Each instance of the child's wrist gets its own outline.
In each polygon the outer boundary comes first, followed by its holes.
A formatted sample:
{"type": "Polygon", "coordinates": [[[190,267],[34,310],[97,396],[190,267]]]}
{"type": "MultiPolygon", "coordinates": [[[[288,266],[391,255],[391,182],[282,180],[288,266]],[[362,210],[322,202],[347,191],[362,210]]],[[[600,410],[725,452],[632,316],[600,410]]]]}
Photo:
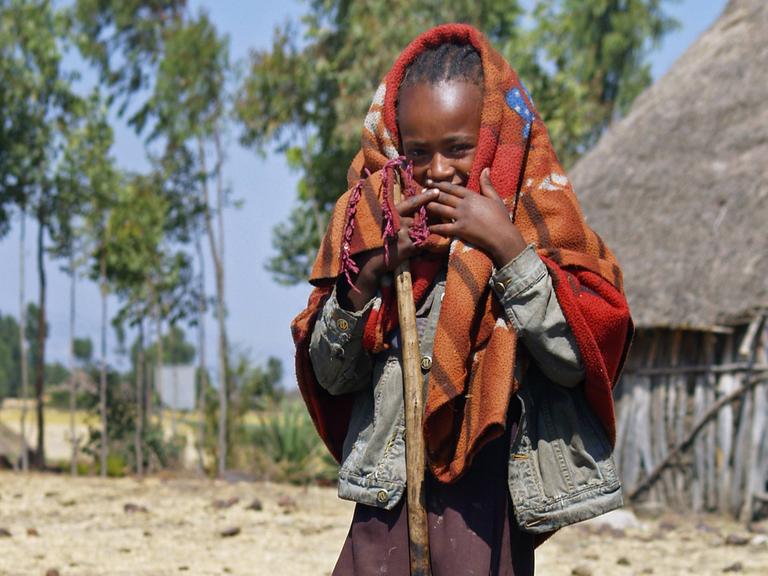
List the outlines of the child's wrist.
{"type": "Polygon", "coordinates": [[[341,290],[337,290],[339,301],[343,308],[353,311],[360,311],[377,293],[381,275],[385,270],[378,271],[382,267],[374,254],[366,254],[360,256],[358,259],[359,272],[354,280],[354,287],[350,286],[345,278],[341,278],[341,290]]]}
{"type": "Polygon", "coordinates": [[[488,252],[496,268],[501,268],[511,261],[516,257],[526,248],[526,243],[515,227],[510,234],[499,234],[493,245],[489,247],[488,252]]]}

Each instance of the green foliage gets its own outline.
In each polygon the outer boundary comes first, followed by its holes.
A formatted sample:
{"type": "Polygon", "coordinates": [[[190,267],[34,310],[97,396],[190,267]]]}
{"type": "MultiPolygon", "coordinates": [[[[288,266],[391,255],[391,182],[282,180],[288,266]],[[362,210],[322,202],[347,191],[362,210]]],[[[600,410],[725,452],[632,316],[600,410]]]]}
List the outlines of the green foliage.
{"type": "MultiPolygon", "coordinates": [[[[39,313],[40,308],[36,304],[29,302],[25,314],[25,335],[27,350],[28,365],[30,370],[30,378],[34,383],[38,370],[38,361],[40,357],[39,320],[40,320],[39,313]]],[[[49,334],[49,326],[46,322],[43,334],[46,340],[49,334]]]]}
{"type": "MultiPolygon", "coordinates": [[[[0,398],[7,397],[18,397],[21,393],[20,374],[19,327],[15,318],[10,315],[4,315],[0,313],[0,398]]],[[[26,333],[28,360],[29,365],[33,371],[36,365],[37,351],[37,305],[30,303],[27,310],[28,320],[26,327],[26,333]]],[[[69,378],[69,371],[65,366],[58,362],[46,364],[44,381],[46,386],[62,384],[69,378]]]]}
{"type": "MultiPolygon", "coordinates": [[[[186,340],[186,333],[180,326],[174,325],[162,336],[163,348],[163,364],[188,364],[192,363],[196,355],[196,350],[195,345],[186,340]]],[[[145,361],[150,365],[155,365],[158,352],[158,344],[155,342],[145,348],[145,361]]],[[[131,355],[134,366],[138,355],[138,348],[139,344],[138,337],[132,346],[131,355]]]]}
{"type": "Polygon", "coordinates": [[[74,355],[77,361],[84,365],[91,363],[93,352],[93,341],[87,337],[85,338],[75,338],[74,343],[74,355]]]}
{"type": "Polygon", "coordinates": [[[335,480],[338,471],[337,466],[320,439],[304,406],[299,402],[285,402],[277,412],[259,414],[257,423],[248,427],[247,439],[254,452],[253,465],[260,476],[273,481],[303,484],[311,482],[331,482],[335,480]]]}
{"type": "Polygon", "coordinates": [[[650,80],[644,58],[650,45],[659,41],[674,23],[661,11],[662,0],[537,0],[527,14],[516,0],[456,1],[376,0],[372,1],[312,0],[300,26],[294,23],[276,28],[271,49],[253,52],[236,104],[236,116],[242,128],[241,141],[261,154],[271,146],[285,154],[290,166],[302,175],[298,190],[299,202],[286,221],[274,230],[275,255],[267,266],[277,281],[290,285],[306,279],[334,202],[346,186],[346,170],[359,145],[362,120],[378,83],[407,43],[426,28],[445,22],[468,22],[483,30],[514,66],[531,91],[563,162],[569,166],[594,142],[612,119],[621,114],[650,80]]]}
{"type": "Polygon", "coordinates": [[[181,12],[186,4],[186,0],[76,0],[69,16],[72,22],[74,31],[73,35],[82,55],[96,66],[104,83],[112,88],[115,96],[122,98],[121,113],[125,111],[130,99],[135,93],[149,88],[155,75],[157,62],[162,53],[165,30],[176,23],[181,12]]]}
{"type": "MultiPolygon", "coordinates": [[[[228,460],[231,467],[248,468],[252,466],[255,458],[260,458],[259,454],[255,455],[251,441],[250,425],[246,423],[254,411],[265,415],[282,401],[283,392],[279,385],[283,374],[283,368],[279,358],[269,357],[265,365],[254,365],[248,355],[241,353],[230,361],[234,389],[229,399],[229,430],[230,446],[228,460]]],[[[218,413],[220,400],[219,391],[209,384],[206,393],[206,408],[205,412],[206,432],[204,449],[214,463],[218,458],[218,446],[217,441],[219,424],[218,413]]],[[[212,382],[209,376],[206,381],[212,382]]]]}
{"type": "Polygon", "coordinates": [[[246,355],[240,355],[233,364],[232,371],[233,380],[238,393],[238,411],[240,415],[252,410],[262,410],[266,407],[273,404],[281,398],[283,392],[279,386],[282,379],[283,373],[282,363],[278,358],[272,357],[267,358],[266,366],[259,365],[253,366],[246,355]]]}
{"type": "Polygon", "coordinates": [[[86,98],[78,100],[73,112],[54,177],[56,193],[52,200],[52,217],[49,228],[53,245],[49,251],[56,257],[74,257],[76,267],[91,259],[91,278],[98,278],[98,265],[93,262],[94,255],[102,248],[106,215],[113,204],[120,185],[120,174],[111,155],[114,138],[113,131],[108,121],[106,104],[102,95],[97,88],[86,98]]]}
{"type": "MultiPolygon", "coordinates": [[[[135,469],[136,457],[135,447],[136,417],[136,401],[134,387],[119,374],[110,369],[107,380],[107,434],[109,445],[109,454],[115,457],[115,467],[122,469],[135,469]]],[[[144,469],[178,466],[184,446],[184,438],[165,439],[157,425],[143,427],[142,434],[144,469]]],[[[88,439],[82,451],[93,458],[94,466],[98,463],[102,436],[100,424],[88,427],[88,439]]],[[[99,397],[97,392],[88,395],[86,400],[95,422],[99,422],[99,397]]],[[[92,372],[92,378],[98,378],[98,372],[92,372]]]]}
{"type": "Polygon", "coordinates": [[[52,363],[47,363],[45,367],[45,377],[44,381],[46,386],[53,385],[53,386],[60,385],[69,379],[69,370],[64,365],[59,362],[52,363]]]}
{"type": "MultiPolygon", "coordinates": [[[[662,8],[663,0],[537,0],[533,14],[536,25],[530,35],[534,59],[522,57],[525,64],[520,73],[528,83],[560,157],[566,166],[571,165],[597,141],[610,122],[624,114],[637,96],[651,83],[650,66],[645,59],[650,49],[678,24],[666,15],[662,8]]],[[[513,61],[521,48],[506,44],[505,49],[513,61]]]]}
{"type": "Polygon", "coordinates": [[[145,286],[148,271],[159,277],[163,255],[160,250],[163,234],[167,204],[154,187],[152,179],[145,176],[135,175],[118,192],[116,200],[110,212],[105,236],[107,277],[111,278],[116,290],[120,292],[129,290],[136,286],[145,286]]]}
{"type": "Polygon", "coordinates": [[[7,232],[11,206],[36,207],[38,211],[44,211],[50,201],[52,171],[60,144],[76,99],[71,90],[71,77],[61,69],[62,52],[60,43],[65,29],[64,22],[48,0],[1,0],[0,5],[0,113],[2,117],[0,124],[0,198],[0,236],[7,232]]]}
{"type": "MultiPolygon", "coordinates": [[[[68,387],[59,387],[50,391],[48,394],[49,399],[46,405],[50,407],[62,410],[68,410],[70,406],[70,391],[68,387]]],[[[93,404],[93,397],[82,391],[78,391],[75,398],[76,403],[75,408],[78,410],[83,410],[91,408],[93,404]]]]}
{"type": "Polygon", "coordinates": [[[112,323],[117,327],[126,323],[134,325],[154,313],[153,308],[157,306],[162,317],[173,322],[191,315],[197,303],[196,285],[192,280],[193,269],[190,256],[172,243],[172,237],[179,229],[173,229],[178,223],[173,217],[171,206],[176,200],[168,197],[158,173],[154,172],[149,175],[131,175],[120,189],[115,203],[110,212],[104,239],[106,254],[106,276],[123,303],[112,323]]]}
{"type": "Polygon", "coordinates": [[[20,388],[20,363],[19,328],[17,321],[13,316],[0,314],[0,399],[11,396],[18,396],[20,388]]]}
{"type": "Polygon", "coordinates": [[[170,140],[170,147],[189,138],[211,134],[222,115],[224,103],[222,91],[224,87],[229,66],[228,39],[220,37],[207,15],[202,11],[198,16],[190,18],[169,29],[165,37],[164,51],[160,60],[153,94],[136,116],[137,127],[141,132],[148,117],[153,117],[155,121],[150,139],[163,135],[170,140]]]}
{"type": "Polygon", "coordinates": [[[106,472],[108,477],[124,477],[129,469],[125,458],[123,454],[113,452],[108,454],[106,464],[106,472]]]}

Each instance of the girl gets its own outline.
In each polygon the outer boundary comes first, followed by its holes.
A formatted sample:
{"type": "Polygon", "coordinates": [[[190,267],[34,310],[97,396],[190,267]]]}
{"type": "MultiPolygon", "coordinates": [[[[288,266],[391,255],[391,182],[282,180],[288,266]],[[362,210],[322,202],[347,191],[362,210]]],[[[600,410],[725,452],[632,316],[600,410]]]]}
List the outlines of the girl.
{"type": "Polygon", "coordinates": [[[412,272],[426,395],[424,429],[427,457],[426,499],[433,576],[464,574],[533,575],[533,547],[555,529],[621,505],[620,491],[610,458],[614,432],[612,393],[631,336],[631,322],[622,291],[620,267],[599,237],[586,226],[571,187],[556,158],[543,125],[516,74],[478,31],[467,25],[445,25],[424,33],[402,53],[375,95],[364,125],[361,149],[349,170],[350,189],[337,203],[310,278],[315,287],[307,307],[293,323],[299,385],[320,435],[340,463],[339,496],[357,501],[353,521],[334,574],[409,574],[402,388],[396,306],[390,273],[407,258],[412,272]],[[398,177],[403,183],[406,199],[394,206],[391,188],[398,177]]]}

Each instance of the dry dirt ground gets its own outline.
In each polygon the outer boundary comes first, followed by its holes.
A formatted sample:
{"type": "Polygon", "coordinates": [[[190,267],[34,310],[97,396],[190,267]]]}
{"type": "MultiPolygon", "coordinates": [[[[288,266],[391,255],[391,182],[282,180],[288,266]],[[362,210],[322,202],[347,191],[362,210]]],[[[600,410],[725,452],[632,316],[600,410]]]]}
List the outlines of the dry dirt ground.
{"type": "MultiPolygon", "coordinates": [[[[205,479],[176,477],[137,479],[70,478],[62,475],[0,472],[0,576],[33,575],[83,576],[88,575],[259,575],[280,576],[329,574],[344,539],[353,506],[337,499],[333,488],[304,488],[264,483],[210,481],[205,479]]],[[[768,576],[768,537],[715,517],[682,517],[666,513],[656,518],[641,518],[639,527],[622,530],[596,526],[576,527],[561,531],[537,551],[537,574],[546,575],[711,575],[727,572],[768,576]]]]}

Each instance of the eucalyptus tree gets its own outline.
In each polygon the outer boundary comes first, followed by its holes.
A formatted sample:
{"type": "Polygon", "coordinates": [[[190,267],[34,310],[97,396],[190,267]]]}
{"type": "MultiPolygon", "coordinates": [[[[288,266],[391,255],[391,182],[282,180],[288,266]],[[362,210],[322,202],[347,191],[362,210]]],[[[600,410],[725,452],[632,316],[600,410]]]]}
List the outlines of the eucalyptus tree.
{"type": "Polygon", "coordinates": [[[107,274],[107,263],[114,245],[110,243],[110,217],[117,203],[122,183],[122,177],[111,154],[114,136],[107,119],[107,111],[97,96],[93,96],[88,108],[81,139],[74,138],[70,151],[72,166],[80,163],[77,178],[64,173],[63,180],[64,191],[80,190],[81,236],[90,278],[98,283],[101,302],[99,377],[99,401],[101,425],[100,474],[106,477],[106,463],[108,450],[107,419],[107,339],[109,318],[107,307],[107,299],[110,292],[110,286],[107,274]]]}
{"type": "MultiPolygon", "coordinates": [[[[151,427],[151,405],[148,410],[147,398],[152,395],[152,390],[145,390],[145,374],[147,361],[159,368],[164,363],[162,344],[170,337],[161,335],[154,346],[147,347],[145,340],[146,319],[155,309],[174,326],[194,314],[198,297],[192,277],[190,257],[180,246],[178,240],[185,237],[186,220],[171,215],[175,200],[173,192],[167,189],[163,178],[155,172],[143,175],[133,174],[128,177],[110,216],[107,267],[107,277],[121,303],[115,322],[121,325],[126,324],[138,330],[138,338],[131,351],[134,371],[137,413],[134,441],[137,471],[143,473],[145,434],[151,427]]],[[[177,335],[178,328],[174,328],[170,339],[177,344],[168,348],[174,354],[185,341],[177,335]]],[[[162,432],[162,419],[159,423],[162,432]]]]}
{"type": "MultiPolygon", "coordinates": [[[[70,330],[69,352],[70,374],[70,430],[72,447],[70,469],[74,476],[77,471],[78,441],[75,433],[76,381],[76,360],[77,356],[75,332],[76,304],[76,288],[79,270],[88,260],[88,227],[89,210],[103,208],[113,197],[116,191],[113,187],[120,181],[112,154],[113,135],[107,116],[107,106],[97,88],[86,98],[80,99],[74,108],[72,124],[69,128],[64,148],[55,173],[56,194],[52,205],[53,211],[50,227],[52,246],[50,251],[53,256],[67,259],[64,269],[70,276],[70,330]]],[[[102,365],[100,387],[106,386],[106,373],[105,342],[102,342],[102,365]]],[[[98,241],[92,237],[90,247],[98,246],[98,241]]],[[[102,418],[106,416],[106,407],[102,407],[102,418]]],[[[94,231],[94,222],[91,218],[90,231],[94,231]]],[[[100,392],[100,396],[106,399],[106,390],[100,392]]],[[[102,324],[108,320],[103,316],[102,324]]]]}
{"type": "Polygon", "coordinates": [[[140,95],[153,87],[158,64],[164,52],[165,36],[168,29],[176,26],[179,19],[186,8],[187,0],[74,0],[70,11],[77,45],[84,58],[95,65],[99,73],[101,83],[108,87],[121,116],[127,116],[129,123],[134,124],[138,118],[136,110],[142,108],[142,104],[135,105],[140,95]]]}
{"type": "Polygon", "coordinates": [[[227,205],[227,192],[224,182],[224,137],[228,117],[227,80],[230,69],[228,41],[220,36],[205,13],[191,14],[184,0],[76,0],[73,8],[82,54],[97,65],[102,78],[119,104],[119,112],[128,116],[128,122],[151,143],[162,146],[162,163],[174,166],[172,178],[184,178],[192,182],[183,205],[191,207],[206,235],[214,270],[216,293],[215,315],[218,323],[219,386],[220,400],[218,457],[220,471],[226,468],[228,439],[231,435],[231,419],[227,414],[228,399],[231,393],[229,373],[229,346],[226,327],[224,244],[224,210],[227,205]]]}
{"type": "Polygon", "coordinates": [[[0,220],[6,220],[8,200],[14,201],[23,215],[29,212],[35,215],[38,224],[36,261],[39,283],[39,295],[37,324],[40,328],[37,338],[39,351],[35,368],[35,386],[38,444],[34,455],[36,466],[45,466],[45,447],[43,393],[45,373],[45,340],[47,279],[45,266],[46,238],[51,222],[56,191],[54,174],[78,98],[72,90],[73,75],[66,72],[62,65],[62,53],[66,30],[66,20],[48,0],[7,0],[0,2],[0,72],[2,123],[0,143],[3,147],[3,158],[0,162],[0,180],[3,192],[0,210],[0,220]]]}
{"type": "Polygon", "coordinates": [[[144,320],[152,308],[156,291],[154,287],[162,258],[160,249],[163,239],[164,223],[167,206],[162,197],[157,192],[150,176],[132,175],[120,190],[108,226],[108,242],[109,248],[106,269],[106,274],[122,303],[121,307],[115,319],[115,323],[121,325],[125,323],[138,328],[139,338],[138,357],[134,359],[135,399],[137,414],[135,423],[134,446],[137,473],[142,475],[144,460],[144,437],[145,421],[152,414],[145,414],[144,383],[145,364],[144,359],[144,320]]]}
{"type": "Polygon", "coordinates": [[[19,255],[19,317],[17,334],[20,360],[19,365],[20,394],[22,401],[20,428],[22,467],[25,472],[28,468],[27,432],[26,427],[28,388],[28,371],[25,336],[25,310],[26,208],[30,201],[31,191],[25,176],[30,159],[29,148],[35,148],[36,125],[31,121],[31,115],[27,100],[30,89],[29,85],[16,82],[16,78],[22,77],[26,64],[19,42],[17,6],[7,1],[1,1],[0,6],[0,115],[0,150],[4,152],[0,156],[0,239],[10,230],[12,212],[18,207],[20,216],[19,255]]]}
{"type": "Polygon", "coordinates": [[[225,151],[223,142],[227,119],[227,95],[225,91],[230,70],[228,41],[220,36],[206,14],[202,12],[195,17],[185,13],[176,27],[169,29],[165,37],[165,47],[163,57],[159,64],[154,92],[146,103],[144,121],[152,121],[149,139],[162,138],[165,142],[166,157],[184,174],[196,176],[195,199],[200,211],[213,265],[216,290],[216,304],[215,315],[218,323],[219,375],[219,421],[218,468],[221,472],[226,468],[228,447],[232,432],[232,418],[227,414],[231,391],[229,372],[229,347],[226,325],[225,271],[224,256],[224,209],[227,204],[227,192],[224,182],[225,151]]]}

